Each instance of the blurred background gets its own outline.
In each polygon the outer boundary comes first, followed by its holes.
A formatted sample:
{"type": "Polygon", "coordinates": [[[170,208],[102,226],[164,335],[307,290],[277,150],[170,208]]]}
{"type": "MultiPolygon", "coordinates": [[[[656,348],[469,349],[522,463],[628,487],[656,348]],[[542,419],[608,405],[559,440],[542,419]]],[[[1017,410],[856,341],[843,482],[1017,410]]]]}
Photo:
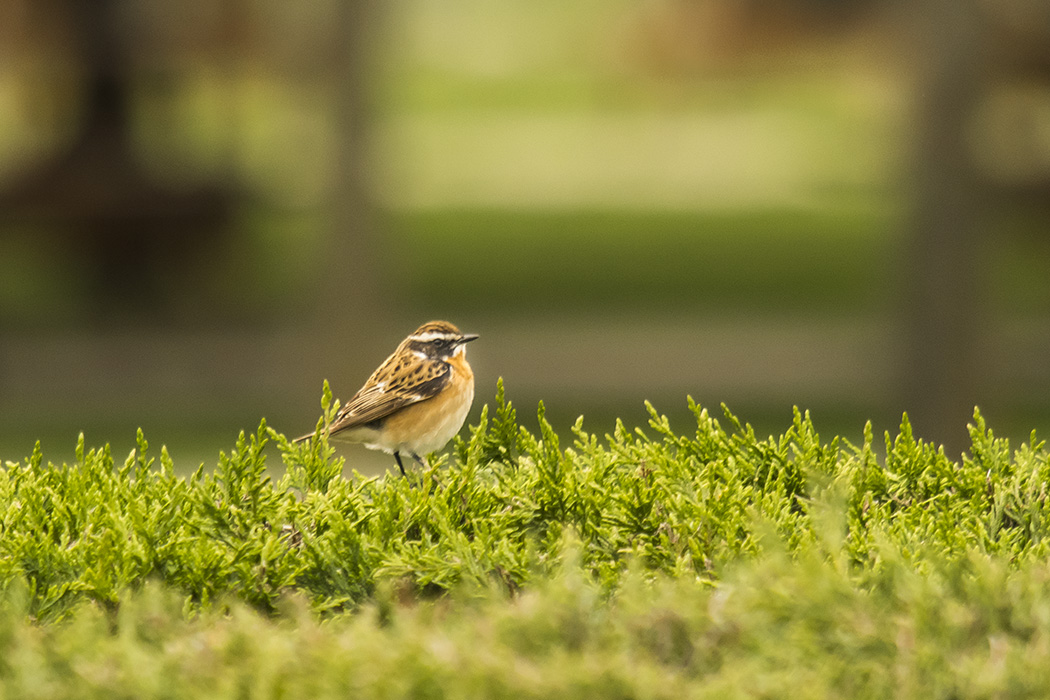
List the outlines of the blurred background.
{"type": "MultiPolygon", "coordinates": [[[[1023,439],[1050,420],[1050,8],[1045,0],[372,0],[0,0],[0,459],[21,459],[39,437],[53,460],[71,452],[78,432],[124,456],[139,425],[186,469],[207,464],[263,416],[280,431],[300,435],[316,423],[323,378],[346,400],[404,336],[425,320],[442,317],[483,338],[469,347],[478,382],[473,421],[501,375],[527,426],[540,398],[560,431],[582,413],[591,432],[609,432],[616,417],[644,426],[646,399],[688,432],[687,393],[719,416],[722,401],[762,433],[787,429],[793,404],[810,410],[823,434],[859,439],[865,421],[894,430],[906,409],[918,434],[959,453],[975,403],[998,433],[1023,439]]],[[[352,466],[386,466],[387,458],[352,447],[343,451],[352,466]]]]}

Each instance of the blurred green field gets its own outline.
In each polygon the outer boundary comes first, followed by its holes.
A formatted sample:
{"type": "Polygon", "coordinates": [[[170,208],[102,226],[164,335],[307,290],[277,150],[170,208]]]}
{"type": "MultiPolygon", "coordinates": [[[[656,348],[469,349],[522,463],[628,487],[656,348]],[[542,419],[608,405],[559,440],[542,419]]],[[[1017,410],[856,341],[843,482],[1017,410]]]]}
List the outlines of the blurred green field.
{"type": "MultiPolygon", "coordinates": [[[[651,399],[678,424],[688,424],[685,395],[726,403],[765,432],[782,430],[795,403],[811,410],[832,432],[857,439],[866,419],[891,429],[904,408],[894,395],[904,355],[886,361],[899,337],[846,356],[860,378],[834,385],[753,350],[775,346],[794,322],[815,361],[836,365],[833,352],[899,333],[909,271],[906,239],[914,193],[908,170],[915,127],[914,67],[898,47],[897,27],[877,21],[855,33],[790,34],[768,52],[720,14],[698,23],[689,3],[579,2],[407,2],[386,7],[368,65],[367,166],[359,173],[339,172],[346,130],[342,76],[331,60],[335,6],[326,2],[289,10],[249,3],[235,11],[260,30],[260,44],[157,60],[166,78],[151,89],[148,79],[134,95],[132,137],[137,162],[156,180],[179,188],[217,181],[237,192],[229,239],[200,268],[157,274],[172,283],[170,307],[115,322],[161,332],[153,346],[178,348],[132,376],[97,352],[81,366],[62,350],[114,321],[91,295],[91,275],[74,249],[56,249],[31,226],[0,236],[0,319],[14,331],[0,366],[0,459],[24,457],[36,439],[66,451],[79,430],[122,451],[130,450],[138,426],[196,466],[262,415],[286,425],[310,425],[321,378],[336,380],[345,399],[389,349],[372,349],[313,370],[313,356],[284,348],[251,375],[252,346],[219,340],[205,359],[181,331],[248,328],[267,347],[274,328],[298,323],[329,302],[315,295],[328,279],[358,282],[345,272],[361,262],[374,272],[379,290],[355,311],[361,337],[391,337],[429,317],[448,317],[488,334],[490,350],[478,345],[480,395],[505,373],[526,406],[544,398],[562,434],[582,412],[596,431],[610,430],[617,416],[644,419],[642,400],[651,399]],[[573,387],[550,376],[596,365],[595,348],[614,346],[623,335],[636,344],[605,363],[610,376],[635,376],[634,385],[573,387]],[[360,178],[371,207],[365,239],[329,245],[347,226],[337,213],[349,178],[360,178]],[[521,362],[521,329],[558,345],[556,330],[586,328],[561,357],[521,362]],[[640,376],[647,364],[689,366],[694,375],[675,385],[640,376]],[[637,340],[652,326],[680,344],[662,356],[637,340]],[[726,335],[716,351],[685,353],[710,326],[726,335]],[[200,376],[238,377],[229,384],[185,381],[200,376]],[[312,370],[282,385],[284,374],[310,364],[312,370]],[[673,323],[695,335],[666,332],[673,323]],[[225,360],[229,372],[207,372],[225,360]]],[[[988,217],[980,306],[972,311],[989,334],[987,367],[1016,374],[987,380],[980,402],[1009,436],[1022,437],[1048,417],[1040,370],[1050,296],[1045,214],[1010,205],[988,217]]],[[[11,70],[0,82],[0,163],[11,177],[24,161],[61,149],[76,110],[55,108],[50,122],[33,117],[28,97],[74,101],[76,89],[36,77],[53,57],[41,42],[26,73],[11,70]]],[[[353,447],[345,455],[370,472],[389,465],[353,447]]],[[[322,321],[300,346],[341,336],[322,321]]]]}
{"type": "Polygon", "coordinates": [[[821,314],[879,314],[892,310],[896,238],[888,233],[889,216],[861,210],[839,213],[782,210],[727,212],[473,210],[416,210],[387,212],[384,219],[389,235],[385,263],[400,270],[398,287],[408,306],[421,305],[439,290],[444,303],[482,313],[497,311],[508,316],[549,313],[652,313],[711,314],[803,312],[821,314]]]}
{"type": "MultiPolygon", "coordinates": [[[[721,319],[745,319],[757,328],[798,321],[892,324],[903,303],[900,286],[905,261],[895,213],[868,204],[837,212],[788,209],[725,211],[631,211],[459,208],[385,209],[376,265],[389,271],[386,313],[407,327],[433,315],[481,325],[488,333],[518,332],[572,319],[582,328],[605,323],[615,339],[615,324],[665,320],[702,329],[721,319]]],[[[305,427],[312,423],[317,384],[302,387],[310,402],[293,414],[279,394],[258,392],[216,405],[194,405],[159,392],[143,407],[119,404],[110,416],[84,408],[64,415],[10,406],[0,444],[0,459],[25,457],[37,437],[50,447],[66,451],[79,430],[126,452],[133,446],[134,429],[141,426],[195,466],[220,449],[237,430],[253,425],[262,416],[305,427]]],[[[525,393],[508,377],[527,405],[544,398],[561,432],[581,413],[596,431],[610,430],[616,416],[644,418],[642,399],[649,399],[677,421],[688,421],[685,395],[727,404],[765,432],[779,431],[789,419],[792,404],[811,410],[831,431],[857,439],[865,420],[873,419],[879,429],[891,429],[901,417],[896,407],[872,405],[865,397],[822,396],[818,384],[782,399],[761,401],[748,394],[699,392],[695,382],[614,397],[561,392],[525,393]]],[[[1004,321],[1043,313],[1050,295],[1050,282],[1040,263],[1044,241],[1032,232],[1037,219],[1019,218],[986,259],[990,294],[984,311],[1004,321]]],[[[1046,406],[1031,402],[1013,404],[999,400],[983,405],[1011,437],[1023,439],[1034,426],[1045,424],[1046,406]]],[[[478,346],[486,370],[477,391],[484,392],[521,353],[511,345],[506,358],[478,346]]],[[[379,349],[328,378],[351,392],[387,348],[379,349]]],[[[277,304],[296,304],[284,295],[296,275],[287,273],[256,286],[277,304]]],[[[347,448],[347,457],[370,472],[387,464],[360,448],[347,448]]],[[[301,265],[311,257],[299,250],[293,264],[301,265]]],[[[260,249],[259,255],[277,255],[280,247],[260,249]]],[[[723,365],[704,369],[715,376],[727,370],[723,365]]],[[[762,373],[776,374],[786,368],[769,365],[762,373]]],[[[388,320],[383,332],[393,332],[399,323],[388,320]]],[[[638,371],[637,366],[610,368],[618,372],[638,371]]],[[[565,362],[578,360],[568,346],[565,362]]]]}

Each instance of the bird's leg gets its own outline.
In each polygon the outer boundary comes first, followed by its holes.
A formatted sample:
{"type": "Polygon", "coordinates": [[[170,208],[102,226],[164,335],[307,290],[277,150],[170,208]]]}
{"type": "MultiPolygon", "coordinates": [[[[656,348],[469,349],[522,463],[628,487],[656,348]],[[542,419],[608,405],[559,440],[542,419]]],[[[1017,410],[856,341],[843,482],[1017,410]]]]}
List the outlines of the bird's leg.
{"type": "Polygon", "coordinates": [[[420,465],[421,467],[426,468],[429,466],[424,459],[420,457],[417,453],[413,452],[412,451],[411,455],[420,465]]]}
{"type": "Polygon", "coordinates": [[[396,451],[393,453],[397,464],[400,470],[403,477],[407,478],[407,474],[403,465],[400,455],[399,451],[396,451]]]}

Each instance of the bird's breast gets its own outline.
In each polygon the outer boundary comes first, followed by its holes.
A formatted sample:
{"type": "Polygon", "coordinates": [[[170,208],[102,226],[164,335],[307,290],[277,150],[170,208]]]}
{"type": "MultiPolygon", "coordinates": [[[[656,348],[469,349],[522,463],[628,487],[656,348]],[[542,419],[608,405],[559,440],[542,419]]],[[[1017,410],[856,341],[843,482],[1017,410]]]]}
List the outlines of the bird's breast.
{"type": "Polygon", "coordinates": [[[383,424],[384,441],[396,449],[423,454],[440,449],[460,430],[471,407],[474,394],[473,375],[464,361],[465,372],[454,364],[449,384],[438,395],[426,400],[406,407],[388,417],[383,424]]]}

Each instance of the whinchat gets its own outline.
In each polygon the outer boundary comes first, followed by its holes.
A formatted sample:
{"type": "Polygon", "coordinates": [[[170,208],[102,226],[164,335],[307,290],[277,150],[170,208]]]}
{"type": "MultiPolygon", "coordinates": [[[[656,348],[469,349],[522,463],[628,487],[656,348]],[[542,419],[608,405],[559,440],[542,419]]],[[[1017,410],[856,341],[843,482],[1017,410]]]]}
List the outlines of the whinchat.
{"type": "MultiPolygon", "coordinates": [[[[387,358],[348,402],[342,406],[327,429],[329,437],[363,444],[367,447],[392,453],[401,472],[406,475],[400,454],[405,453],[423,465],[421,456],[441,448],[460,430],[472,403],[474,391],[473,373],[467,361],[465,344],[476,339],[478,335],[461,333],[457,327],[445,321],[433,321],[423,325],[402,341],[394,352],[387,358]]],[[[297,443],[315,435],[311,433],[296,439],[297,443]]]]}

